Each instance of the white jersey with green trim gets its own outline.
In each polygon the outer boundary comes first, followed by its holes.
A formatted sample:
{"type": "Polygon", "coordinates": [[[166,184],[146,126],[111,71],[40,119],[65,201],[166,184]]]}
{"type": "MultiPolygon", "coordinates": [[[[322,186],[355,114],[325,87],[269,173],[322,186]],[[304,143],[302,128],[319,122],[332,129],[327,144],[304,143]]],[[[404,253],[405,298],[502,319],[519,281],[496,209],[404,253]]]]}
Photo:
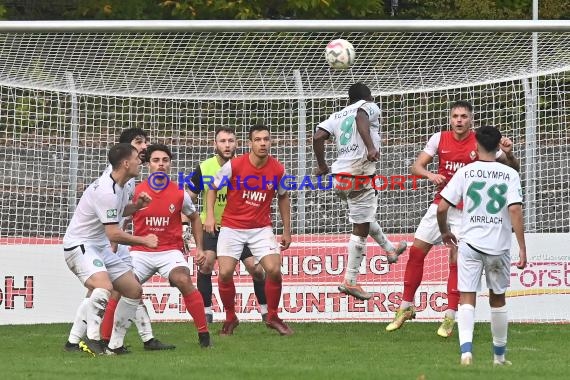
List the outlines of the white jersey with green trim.
{"type": "Polygon", "coordinates": [[[375,174],[376,168],[376,163],[366,160],[368,151],[357,129],[356,120],[357,111],[360,109],[366,112],[369,118],[370,124],[370,132],[373,143],[376,149],[380,150],[380,119],[381,121],[380,109],[376,103],[363,100],[360,100],[331,115],[328,119],[320,123],[317,127],[326,131],[335,137],[337,149],[337,158],[331,168],[333,174],[345,173],[353,175],[371,175],[375,174]]]}
{"type": "Polygon", "coordinates": [[[510,205],[523,203],[522,190],[519,175],[516,170],[496,161],[476,161],[459,169],[446,186],[441,192],[441,196],[450,204],[457,205],[461,199],[464,203],[462,216],[461,239],[474,248],[488,254],[496,255],[508,252],[511,246],[512,226],[508,209],[510,205]]]}

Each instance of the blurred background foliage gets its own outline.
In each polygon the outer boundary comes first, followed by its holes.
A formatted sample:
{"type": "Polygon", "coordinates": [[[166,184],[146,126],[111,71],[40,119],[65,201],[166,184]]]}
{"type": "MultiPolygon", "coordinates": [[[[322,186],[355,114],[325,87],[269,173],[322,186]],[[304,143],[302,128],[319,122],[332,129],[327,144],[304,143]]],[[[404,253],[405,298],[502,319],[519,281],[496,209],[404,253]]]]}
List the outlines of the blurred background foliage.
{"type": "MultiPolygon", "coordinates": [[[[532,0],[345,0],[160,0],[0,0],[0,18],[8,20],[101,20],[152,19],[156,20],[181,19],[195,20],[206,19],[532,19],[532,0]]],[[[539,19],[570,19],[570,0],[540,0],[539,5],[539,19]]]]}

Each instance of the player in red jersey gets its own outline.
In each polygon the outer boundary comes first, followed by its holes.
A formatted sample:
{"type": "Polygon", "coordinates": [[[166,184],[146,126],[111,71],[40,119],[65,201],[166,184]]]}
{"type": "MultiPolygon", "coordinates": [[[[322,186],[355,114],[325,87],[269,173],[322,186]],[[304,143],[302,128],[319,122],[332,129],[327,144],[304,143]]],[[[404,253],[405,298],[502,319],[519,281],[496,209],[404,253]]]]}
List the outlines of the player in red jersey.
{"type": "Polygon", "coordinates": [[[170,284],[178,288],[182,295],[186,306],[198,331],[199,343],[202,348],[209,347],[211,343],[201,294],[195,287],[192,282],[189,265],[182,252],[184,245],[181,234],[182,228],[181,213],[189,217],[196,244],[196,263],[201,264],[205,258],[202,248],[202,224],[189,195],[176,184],[170,181],[167,175],[170,169],[172,156],[171,150],[167,146],[160,144],[152,144],[147,149],[147,155],[150,174],[148,180],[136,185],[134,201],[138,199],[139,194],[147,193],[152,194],[153,202],[146,208],[140,210],[133,215],[134,234],[138,236],[147,234],[151,231],[159,237],[158,247],[152,249],[144,246],[132,246],[131,251],[133,270],[138,280],[143,284],[156,273],[169,280],[170,284]]]}
{"type": "MultiPolygon", "coordinates": [[[[472,129],[473,119],[473,108],[470,103],[463,101],[457,101],[451,105],[450,120],[451,130],[436,133],[429,140],[425,148],[418,156],[411,168],[411,174],[427,178],[437,186],[437,192],[433,202],[422,219],[416,231],[413,244],[410,249],[404,277],[404,289],[401,303],[393,321],[386,328],[387,332],[399,329],[405,321],[415,318],[414,297],[423,277],[424,261],[433,245],[441,241],[441,237],[436,217],[437,207],[441,199],[440,192],[449,181],[458,169],[478,159],[475,133],[472,129]],[[427,170],[427,166],[431,163],[436,153],[439,159],[438,172],[434,173],[427,170]]],[[[449,274],[447,286],[448,306],[444,319],[437,333],[444,338],[451,335],[455,322],[455,314],[458,308],[459,294],[457,287],[457,247],[450,247],[449,254],[449,274]]],[[[512,152],[512,141],[507,138],[502,138],[497,156],[498,161],[519,170],[519,164],[512,152]]],[[[461,212],[462,204],[448,212],[448,223],[452,232],[458,237],[461,222],[461,212]]]]}
{"type": "Polygon", "coordinates": [[[222,219],[217,248],[219,272],[218,281],[220,297],[227,316],[219,335],[232,335],[239,322],[235,312],[235,286],[233,282],[234,271],[245,245],[249,247],[257,263],[261,265],[266,273],[265,291],[267,302],[268,314],[265,322],[267,327],[277,330],[281,335],[291,335],[294,331],[279,318],[277,310],[281,298],[282,284],[280,248],[286,250],[291,245],[291,208],[288,194],[280,185],[284,172],[283,164],[268,154],[271,144],[270,132],[266,125],[254,125],[249,132],[249,140],[250,152],[229,161],[217,173],[211,190],[207,193],[207,214],[204,226],[207,233],[215,233],[216,227],[214,208],[218,189],[227,186],[227,203],[222,219]],[[278,206],[283,224],[283,232],[280,246],[277,242],[272,230],[271,213],[271,204],[276,191],[278,195],[278,206]]]}

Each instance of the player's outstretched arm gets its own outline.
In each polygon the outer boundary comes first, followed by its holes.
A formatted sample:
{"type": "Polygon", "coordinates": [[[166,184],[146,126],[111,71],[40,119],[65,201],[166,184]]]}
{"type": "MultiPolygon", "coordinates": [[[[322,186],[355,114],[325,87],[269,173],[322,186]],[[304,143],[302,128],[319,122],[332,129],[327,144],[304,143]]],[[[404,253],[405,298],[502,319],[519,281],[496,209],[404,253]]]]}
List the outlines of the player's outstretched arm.
{"type": "Polygon", "coordinates": [[[519,261],[517,264],[517,268],[521,269],[525,268],[527,263],[526,250],[526,246],[524,232],[524,225],[522,208],[522,204],[512,204],[508,208],[512,226],[519,246],[519,261]]]}
{"type": "Polygon", "coordinates": [[[158,240],[157,236],[153,234],[149,234],[145,236],[135,236],[125,232],[120,228],[118,224],[105,224],[105,231],[107,238],[111,241],[119,244],[130,245],[143,245],[150,248],[156,248],[158,245],[158,240]]]}
{"type": "Polygon", "coordinates": [[[367,159],[370,161],[377,161],[379,158],[379,152],[374,145],[370,132],[370,122],[368,114],[364,110],[360,109],[357,111],[356,122],[357,130],[367,150],[367,159]]]}
{"type": "Polygon", "coordinates": [[[499,145],[504,154],[497,158],[497,161],[511,167],[517,171],[520,171],[520,163],[518,159],[514,155],[513,150],[512,152],[513,145],[512,141],[506,137],[502,137],[499,145]]]}
{"type": "Polygon", "coordinates": [[[328,173],[329,169],[325,159],[325,150],[324,145],[325,141],[330,137],[330,133],[322,129],[317,129],[313,137],[313,149],[317,163],[317,168],[314,173],[316,175],[323,175],[328,173]]]}
{"type": "Polygon", "coordinates": [[[280,214],[283,224],[283,233],[281,237],[281,249],[285,250],[288,249],[291,243],[291,208],[289,196],[287,192],[283,194],[278,194],[278,206],[280,214]]]}

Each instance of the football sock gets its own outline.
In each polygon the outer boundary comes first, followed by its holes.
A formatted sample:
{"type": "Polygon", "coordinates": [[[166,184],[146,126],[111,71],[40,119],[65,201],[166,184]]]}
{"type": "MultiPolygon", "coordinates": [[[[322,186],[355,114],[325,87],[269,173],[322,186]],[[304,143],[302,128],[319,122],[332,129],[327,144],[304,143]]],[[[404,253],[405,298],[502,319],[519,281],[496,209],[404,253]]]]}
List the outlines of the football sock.
{"type": "Polygon", "coordinates": [[[190,314],[199,333],[204,332],[208,332],[208,328],[205,314],[203,301],[201,293],[199,291],[195,290],[183,296],[184,302],[190,314]]]}
{"type": "Polygon", "coordinates": [[[212,274],[204,274],[198,270],[197,277],[197,287],[201,294],[203,299],[204,306],[207,308],[212,306],[212,274]]]}
{"type": "Polygon", "coordinates": [[[265,290],[265,279],[261,280],[253,280],[254,290],[258,303],[259,304],[265,304],[267,303],[266,299],[265,290]]]}
{"type": "Polygon", "coordinates": [[[139,335],[141,338],[142,342],[147,342],[154,337],[153,333],[152,328],[150,317],[147,309],[143,302],[140,302],[136,310],[135,317],[134,321],[138,331],[139,335]]]}
{"type": "Polygon", "coordinates": [[[352,234],[349,241],[348,248],[348,258],[347,269],[345,273],[345,279],[348,284],[353,285],[357,283],[357,278],[362,261],[366,254],[366,238],[358,236],[352,234]]]}
{"type": "Polygon", "coordinates": [[[475,309],[473,305],[467,304],[459,305],[457,315],[457,319],[459,339],[460,348],[462,354],[465,353],[472,352],[472,346],[474,326],[475,309]]]}
{"type": "Polygon", "coordinates": [[[457,288],[458,278],[458,269],[457,264],[449,264],[449,274],[447,284],[448,308],[448,313],[446,314],[450,317],[454,316],[456,311],[458,307],[459,299],[459,292],[457,288]]]}
{"type": "Polygon", "coordinates": [[[97,288],[93,290],[87,306],[86,315],[86,319],[87,329],[86,334],[89,339],[94,340],[100,340],[100,330],[101,322],[111,292],[102,288],[97,288]]]}
{"type": "Polygon", "coordinates": [[[224,282],[218,277],[218,285],[220,297],[226,313],[226,321],[231,321],[236,318],[235,309],[235,300],[236,292],[234,283],[232,278],[229,282],[224,282]]]}
{"type": "Polygon", "coordinates": [[[505,354],[507,341],[508,323],[508,315],[506,306],[495,308],[491,307],[491,329],[493,342],[494,360],[505,361],[505,354]]]}
{"type": "Polygon", "coordinates": [[[86,312],[91,298],[84,298],[80,304],[77,310],[76,314],[68,339],[69,342],[73,344],[78,344],[83,337],[85,336],[87,328],[86,321],[86,312]]]}
{"type": "Polygon", "coordinates": [[[267,304],[261,304],[259,305],[261,314],[266,314],[268,313],[268,309],[267,304]]]}
{"type": "Polygon", "coordinates": [[[403,300],[408,302],[413,303],[416,292],[421,283],[423,275],[424,265],[426,255],[419,247],[412,246],[409,251],[409,258],[406,267],[404,277],[404,283],[403,300]]]}
{"type": "Polygon", "coordinates": [[[115,349],[123,346],[126,333],[132,322],[135,318],[137,309],[142,299],[134,299],[122,296],[119,302],[116,309],[114,321],[115,321],[110,341],[108,345],[109,349],[115,349]]]}
{"type": "Polygon", "coordinates": [[[391,253],[395,251],[395,248],[392,243],[388,240],[383,231],[381,227],[377,221],[371,222],[370,223],[369,235],[386,251],[391,253]]]}
{"type": "Polygon", "coordinates": [[[115,311],[119,300],[113,298],[109,298],[101,324],[101,329],[100,333],[101,335],[101,339],[110,340],[111,335],[112,333],[114,318],[115,311]]]}
{"type": "Polygon", "coordinates": [[[265,292],[267,299],[267,313],[268,311],[267,319],[270,320],[274,317],[278,317],[278,306],[281,298],[282,288],[282,282],[280,281],[277,282],[267,278],[265,282],[265,292]]]}

